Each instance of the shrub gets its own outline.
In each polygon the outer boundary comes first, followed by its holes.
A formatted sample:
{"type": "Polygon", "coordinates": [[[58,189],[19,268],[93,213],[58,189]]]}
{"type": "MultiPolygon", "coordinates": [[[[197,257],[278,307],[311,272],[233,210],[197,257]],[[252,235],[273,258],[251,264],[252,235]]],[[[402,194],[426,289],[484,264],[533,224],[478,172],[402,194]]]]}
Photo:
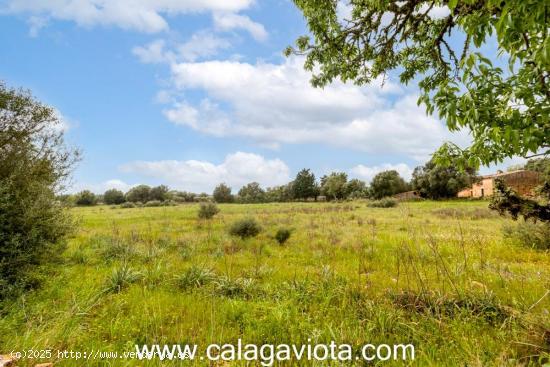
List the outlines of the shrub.
{"type": "Polygon", "coordinates": [[[246,218],[240,220],[236,222],[230,227],[229,232],[231,235],[240,237],[241,239],[245,239],[250,237],[254,237],[259,234],[261,230],[260,226],[255,219],[251,218],[246,218]]]}
{"type": "Polygon", "coordinates": [[[79,153],[66,148],[63,142],[61,123],[55,110],[38,102],[27,92],[8,88],[0,81],[0,299],[36,284],[30,279],[36,275],[34,271],[40,264],[50,261],[60,254],[63,246],[63,239],[73,226],[70,216],[56,196],[62,187],[63,180],[69,175],[72,166],[79,153]]]}
{"type": "Polygon", "coordinates": [[[126,202],[122,204],[121,203],[120,208],[135,208],[136,206],[136,204],[132,202],[126,202]]]}
{"type": "Polygon", "coordinates": [[[373,179],[370,186],[369,192],[369,196],[375,199],[380,199],[387,196],[391,196],[408,190],[409,186],[399,174],[396,170],[391,170],[389,171],[384,171],[377,174],[373,179]]]}
{"type": "Polygon", "coordinates": [[[97,198],[95,194],[88,190],[83,190],[76,195],[75,203],[79,206],[92,206],[96,204],[97,202],[97,198]]]}
{"type": "Polygon", "coordinates": [[[104,192],[103,199],[104,203],[108,205],[116,205],[124,203],[125,201],[124,193],[122,191],[114,189],[111,189],[104,192]]]}
{"type": "Polygon", "coordinates": [[[126,200],[132,202],[136,203],[139,202],[146,202],[149,200],[151,188],[149,186],[145,185],[139,185],[129,190],[126,194],[126,200]]]}
{"type": "Polygon", "coordinates": [[[291,235],[291,231],[289,229],[283,228],[279,228],[281,229],[278,229],[275,235],[275,238],[280,245],[282,245],[289,239],[291,235]]]}
{"type": "Polygon", "coordinates": [[[125,288],[139,280],[143,276],[139,272],[132,270],[126,263],[120,267],[114,270],[110,277],[107,280],[106,291],[117,293],[121,292],[125,288]]]}
{"type": "Polygon", "coordinates": [[[207,268],[199,267],[194,265],[186,270],[182,275],[176,278],[176,282],[178,286],[182,289],[186,290],[192,288],[198,288],[206,285],[212,282],[215,278],[215,273],[211,270],[207,268]]]}
{"type": "Polygon", "coordinates": [[[198,215],[199,219],[210,219],[212,218],[220,211],[216,204],[211,202],[204,202],[200,204],[198,215]]]}
{"type": "Polygon", "coordinates": [[[259,293],[259,290],[256,283],[253,279],[249,278],[241,278],[233,279],[226,277],[220,277],[216,282],[216,289],[217,293],[223,296],[230,297],[237,297],[250,298],[255,295],[259,293]]]}
{"type": "Polygon", "coordinates": [[[231,188],[225,184],[221,183],[215,188],[213,192],[213,196],[214,200],[218,203],[229,203],[234,201],[234,197],[231,193],[231,188]]]}
{"type": "Polygon", "coordinates": [[[390,198],[383,198],[383,199],[372,201],[367,204],[369,207],[382,208],[389,208],[397,206],[398,203],[397,200],[390,198]]]}
{"type": "Polygon", "coordinates": [[[147,201],[144,205],[144,207],[156,207],[163,206],[163,203],[161,201],[157,200],[150,200],[152,201],[147,201]]]}
{"type": "Polygon", "coordinates": [[[505,226],[503,230],[505,237],[509,238],[524,246],[541,250],[550,250],[550,224],[539,222],[536,223],[528,221],[524,221],[512,226],[512,225],[505,226]]]}

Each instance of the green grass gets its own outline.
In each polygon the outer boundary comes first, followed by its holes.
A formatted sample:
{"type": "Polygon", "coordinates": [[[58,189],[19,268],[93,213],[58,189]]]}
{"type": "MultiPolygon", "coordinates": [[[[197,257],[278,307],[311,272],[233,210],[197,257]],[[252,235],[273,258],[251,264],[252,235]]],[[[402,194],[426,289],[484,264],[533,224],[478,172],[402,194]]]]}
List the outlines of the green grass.
{"type": "MultiPolygon", "coordinates": [[[[72,209],[80,221],[80,229],[69,241],[62,262],[42,270],[48,275],[41,288],[1,305],[0,353],[28,349],[133,351],[135,343],[235,343],[239,337],[249,344],[277,343],[338,342],[359,346],[366,343],[413,343],[416,348],[415,366],[470,366],[539,365],[548,362],[550,347],[550,296],[540,299],[550,287],[550,254],[544,251],[521,247],[503,238],[501,227],[511,221],[488,212],[486,201],[423,202],[400,203],[396,208],[370,208],[364,202],[237,205],[219,205],[220,213],[210,220],[197,220],[198,205],[125,209],[102,207],[72,209]],[[236,220],[254,217],[264,230],[256,237],[243,240],[229,235],[227,230],[236,220]],[[292,229],[292,236],[281,246],[273,237],[281,227],[292,229]]],[[[178,362],[142,362],[117,360],[115,366],[182,365],[178,362]]],[[[78,365],[110,365],[104,361],[79,361],[78,365]]],[[[75,366],[75,361],[60,360],[58,366],[75,366]]],[[[34,365],[35,361],[23,360],[19,366],[34,365]]],[[[305,361],[302,365],[328,365],[305,361]]],[[[383,365],[403,365],[391,360],[383,365]]]]}

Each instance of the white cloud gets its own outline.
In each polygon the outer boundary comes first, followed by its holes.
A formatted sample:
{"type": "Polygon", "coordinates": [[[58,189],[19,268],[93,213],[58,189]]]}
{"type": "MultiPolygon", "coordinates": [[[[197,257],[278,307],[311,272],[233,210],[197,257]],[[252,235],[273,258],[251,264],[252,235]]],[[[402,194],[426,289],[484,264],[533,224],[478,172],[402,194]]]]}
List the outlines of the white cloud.
{"type": "Polygon", "coordinates": [[[352,148],[363,151],[388,154],[395,153],[407,154],[420,160],[426,159],[444,140],[467,141],[463,134],[451,135],[443,124],[434,118],[426,115],[424,109],[416,105],[416,96],[405,92],[399,87],[388,81],[382,89],[379,82],[363,88],[337,81],[323,89],[310,87],[310,74],[303,69],[303,58],[288,59],[282,64],[257,63],[253,64],[235,61],[213,61],[189,63],[176,63],[172,65],[172,79],[175,88],[180,91],[197,90],[205,91],[209,97],[196,106],[178,102],[164,112],[167,118],[174,123],[185,125],[207,134],[218,136],[242,136],[250,138],[265,146],[275,146],[286,143],[321,143],[352,148]],[[189,109],[194,108],[193,119],[189,119],[189,109]],[[221,105],[229,107],[221,109],[221,105]]]}
{"type": "Polygon", "coordinates": [[[253,21],[247,16],[234,13],[214,13],[213,15],[214,23],[217,29],[226,31],[236,29],[242,29],[248,31],[253,38],[259,41],[265,41],[268,37],[268,33],[262,24],[253,21]]]}
{"type": "Polygon", "coordinates": [[[373,179],[375,175],[383,171],[396,170],[407,182],[412,178],[412,174],[414,169],[403,163],[398,164],[385,164],[373,166],[358,165],[352,168],[351,171],[352,175],[369,182],[373,179]]]}
{"type": "Polygon", "coordinates": [[[175,63],[181,61],[193,61],[210,57],[217,55],[220,50],[230,48],[231,44],[229,40],[215,35],[214,33],[203,30],[192,35],[189,40],[184,43],[174,44],[169,46],[165,40],[161,39],[155,40],[144,46],[137,46],[132,49],[133,54],[137,56],[142,63],[175,63]]]}
{"type": "Polygon", "coordinates": [[[144,46],[137,46],[132,49],[133,54],[137,56],[141,62],[146,63],[160,63],[171,62],[175,61],[175,55],[173,52],[166,50],[165,46],[166,42],[161,39],[152,42],[144,46]]]}
{"type": "Polygon", "coordinates": [[[137,173],[160,180],[174,188],[196,192],[211,192],[218,183],[225,182],[236,191],[242,186],[253,181],[259,182],[263,187],[287,183],[289,179],[289,169],[285,163],[278,159],[269,160],[259,155],[250,153],[237,152],[227,155],[223,163],[215,164],[210,162],[193,160],[181,161],[174,160],[156,161],[140,161],[127,164],[120,168],[124,172],[137,173]]]}
{"type": "Polygon", "coordinates": [[[0,13],[25,14],[75,22],[81,26],[89,27],[97,25],[111,26],[151,33],[167,30],[169,27],[164,15],[206,12],[237,12],[248,8],[255,0],[7,0],[0,7],[0,13]]]}
{"type": "Polygon", "coordinates": [[[106,191],[110,189],[116,189],[121,191],[126,192],[136,185],[131,185],[119,179],[112,179],[99,183],[92,184],[78,183],[69,188],[68,192],[72,193],[76,193],[85,190],[89,190],[97,194],[102,194],[106,191]]]}
{"type": "Polygon", "coordinates": [[[177,46],[177,50],[181,58],[186,61],[194,61],[200,58],[215,56],[220,50],[230,48],[231,44],[228,40],[217,36],[207,31],[203,31],[193,34],[192,37],[186,42],[177,46]]]}

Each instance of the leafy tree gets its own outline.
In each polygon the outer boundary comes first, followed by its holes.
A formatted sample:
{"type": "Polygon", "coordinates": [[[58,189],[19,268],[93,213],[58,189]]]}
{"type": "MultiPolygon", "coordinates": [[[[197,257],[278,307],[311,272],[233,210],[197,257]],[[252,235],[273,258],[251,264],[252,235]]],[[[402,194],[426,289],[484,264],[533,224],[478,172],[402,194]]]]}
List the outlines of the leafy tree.
{"type": "Polygon", "coordinates": [[[62,248],[64,236],[71,230],[73,223],[68,213],[55,195],[64,190],[64,183],[79,155],[78,152],[67,148],[63,141],[62,122],[54,109],[39,102],[27,91],[11,89],[0,82],[0,298],[12,295],[19,290],[30,287],[35,283],[34,269],[39,265],[55,258],[62,248]]]}
{"type": "Polygon", "coordinates": [[[224,183],[220,183],[214,190],[213,193],[213,197],[216,202],[221,203],[229,203],[234,201],[234,197],[231,193],[231,188],[224,183]]]}
{"type": "Polygon", "coordinates": [[[315,176],[309,169],[302,169],[297,175],[292,185],[293,198],[305,200],[309,198],[316,198],[319,192],[319,189],[316,183],[315,176]]]}
{"type": "Polygon", "coordinates": [[[543,181],[546,182],[550,182],[550,157],[543,157],[545,158],[532,159],[528,160],[523,169],[528,170],[539,172],[543,181]]]}
{"type": "Polygon", "coordinates": [[[472,184],[476,177],[476,171],[472,168],[468,168],[461,170],[455,166],[445,166],[438,164],[433,158],[423,166],[416,167],[413,173],[413,177],[411,183],[413,190],[417,191],[422,197],[433,199],[450,198],[455,197],[459,191],[472,184]]]}
{"type": "Polygon", "coordinates": [[[395,194],[407,191],[409,187],[402,177],[401,177],[397,171],[393,170],[379,172],[373,179],[370,186],[369,195],[370,196],[375,199],[379,199],[385,197],[395,195],[395,194]]]}
{"type": "Polygon", "coordinates": [[[349,181],[348,181],[345,187],[345,191],[346,195],[347,198],[354,199],[363,198],[367,196],[368,192],[365,182],[358,179],[353,179],[349,181]]]}
{"type": "Polygon", "coordinates": [[[76,205],[83,206],[91,206],[96,205],[98,200],[97,199],[96,195],[92,192],[88,190],[84,190],[76,194],[76,197],[75,201],[76,205]]]}
{"type": "Polygon", "coordinates": [[[167,186],[163,185],[159,185],[150,189],[147,202],[148,201],[154,201],[152,200],[161,201],[165,201],[169,199],[169,189],[167,186]]]}
{"type": "Polygon", "coordinates": [[[126,200],[123,192],[119,190],[115,189],[108,189],[103,195],[103,200],[105,204],[112,205],[116,205],[124,203],[126,200]]]}
{"type": "Polygon", "coordinates": [[[347,174],[342,172],[334,172],[329,175],[321,177],[321,194],[325,196],[334,200],[340,200],[345,198],[346,194],[347,174]]]}
{"type": "Polygon", "coordinates": [[[145,203],[145,202],[149,201],[151,188],[149,186],[145,185],[139,185],[129,190],[126,194],[126,199],[127,201],[136,203],[137,202],[145,203]]]}
{"type": "Polygon", "coordinates": [[[306,55],[305,69],[315,72],[311,84],[321,87],[338,78],[361,85],[386,77],[389,72],[395,72],[402,83],[418,82],[421,93],[418,102],[424,104],[429,114],[437,112],[452,132],[465,128],[470,131],[473,139],[472,145],[464,150],[449,142],[441,147],[437,155],[440,162],[449,163],[450,158],[460,158],[455,162],[464,167],[500,162],[504,158],[518,155],[524,157],[550,148],[550,39],[548,29],[549,2],[538,0],[402,0],[370,0],[349,2],[341,0],[293,0],[306,18],[311,35],[301,37],[297,40],[295,49],[288,47],[286,55],[294,53],[306,55]],[[482,46],[495,40],[501,60],[492,60],[482,53],[482,46]],[[338,18],[337,6],[351,6],[350,16],[345,19],[338,18]],[[436,17],[430,11],[439,7],[449,11],[447,15],[436,17]]]}
{"type": "Polygon", "coordinates": [[[258,203],[265,202],[265,192],[256,181],[243,186],[239,191],[238,194],[240,202],[245,203],[258,203]]]}
{"type": "Polygon", "coordinates": [[[174,190],[169,192],[170,197],[175,201],[178,202],[193,202],[195,197],[197,196],[196,194],[188,192],[180,191],[176,191],[174,190]]]}
{"type": "Polygon", "coordinates": [[[287,202],[293,200],[293,181],[285,185],[276,186],[267,188],[266,193],[266,202],[287,202]]]}
{"type": "Polygon", "coordinates": [[[494,194],[489,207],[492,209],[496,210],[502,215],[509,213],[515,221],[520,214],[526,220],[530,219],[535,221],[539,220],[548,223],[550,226],[550,205],[548,204],[550,201],[550,183],[546,182],[540,191],[541,195],[547,204],[543,204],[535,200],[527,199],[522,197],[508,187],[500,180],[495,180],[494,194]]]}

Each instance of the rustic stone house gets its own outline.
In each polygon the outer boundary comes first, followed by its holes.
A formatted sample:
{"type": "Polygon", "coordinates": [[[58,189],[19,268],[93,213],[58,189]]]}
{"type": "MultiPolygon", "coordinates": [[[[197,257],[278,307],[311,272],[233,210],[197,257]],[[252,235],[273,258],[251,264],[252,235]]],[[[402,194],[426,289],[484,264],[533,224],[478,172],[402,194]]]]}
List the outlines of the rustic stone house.
{"type": "Polygon", "coordinates": [[[514,190],[519,194],[523,196],[532,196],[536,187],[541,184],[539,172],[524,170],[516,170],[518,171],[504,172],[500,171],[495,174],[482,176],[479,181],[473,184],[472,187],[460,191],[457,196],[461,198],[469,198],[467,197],[479,198],[493,195],[495,178],[501,179],[506,185],[514,190]]]}

